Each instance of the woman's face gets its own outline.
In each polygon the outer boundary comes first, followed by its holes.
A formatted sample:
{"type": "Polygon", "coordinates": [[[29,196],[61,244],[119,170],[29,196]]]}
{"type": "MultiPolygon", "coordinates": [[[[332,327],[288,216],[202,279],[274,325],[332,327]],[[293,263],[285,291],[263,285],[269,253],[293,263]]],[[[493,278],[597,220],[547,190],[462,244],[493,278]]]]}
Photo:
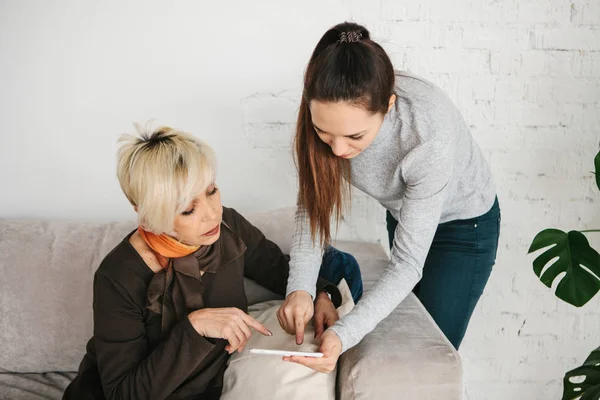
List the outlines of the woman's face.
{"type": "MultiPolygon", "coordinates": [[[[346,102],[324,102],[312,100],[309,105],[313,125],[317,134],[322,141],[331,147],[332,151],[336,156],[349,159],[355,157],[367,148],[376,137],[383,122],[385,115],[381,113],[374,114],[364,109],[346,102]]],[[[396,95],[391,95],[389,111],[393,105],[396,95]]]]}
{"type": "Polygon", "coordinates": [[[185,211],[176,217],[174,223],[174,237],[179,241],[185,244],[193,246],[203,246],[212,244],[218,240],[220,236],[220,225],[222,221],[222,205],[218,188],[213,184],[208,187],[205,192],[195,197],[192,202],[185,211]]]}

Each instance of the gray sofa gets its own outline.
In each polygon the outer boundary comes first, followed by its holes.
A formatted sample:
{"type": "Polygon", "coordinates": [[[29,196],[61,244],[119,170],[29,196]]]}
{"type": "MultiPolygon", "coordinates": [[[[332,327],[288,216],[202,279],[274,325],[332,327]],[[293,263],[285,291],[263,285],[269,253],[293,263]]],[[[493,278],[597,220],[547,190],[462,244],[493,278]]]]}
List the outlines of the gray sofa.
{"type": "MultiPolygon", "coordinates": [[[[132,222],[111,223],[26,220],[0,220],[0,400],[37,399],[60,399],[65,388],[74,376],[85,350],[85,345],[92,332],[92,276],[103,257],[135,226],[132,222]]],[[[418,300],[411,294],[397,309],[357,346],[342,356],[338,370],[338,399],[385,399],[453,400],[462,398],[462,371],[459,356],[437,327],[418,300]]],[[[367,291],[387,263],[386,253],[380,245],[352,242],[337,242],[337,247],[354,255],[360,263],[367,291]]],[[[292,209],[284,209],[246,217],[288,253],[292,234],[292,209]]],[[[247,295],[251,303],[272,299],[275,295],[247,280],[247,295]]]]}

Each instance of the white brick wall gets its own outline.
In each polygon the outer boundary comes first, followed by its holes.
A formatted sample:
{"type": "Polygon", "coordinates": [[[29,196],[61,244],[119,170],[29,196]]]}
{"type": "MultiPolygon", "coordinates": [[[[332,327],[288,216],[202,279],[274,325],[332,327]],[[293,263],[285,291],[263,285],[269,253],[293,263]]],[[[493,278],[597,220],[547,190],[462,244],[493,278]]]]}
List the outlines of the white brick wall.
{"type": "MultiPolygon", "coordinates": [[[[600,200],[591,175],[591,162],[600,145],[600,0],[463,0],[377,1],[367,0],[243,1],[215,2],[107,1],[95,7],[86,2],[0,1],[0,115],[3,126],[0,150],[2,190],[0,216],[121,219],[133,216],[114,179],[114,153],[117,134],[129,129],[130,122],[153,118],[199,135],[213,144],[220,158],[219,179],[225,203],[249,212],[294,204],[296,184],[289,146],[300,92],[302,71],[319,36],[331,25],[349,18],[365,24],[389,52],[397,68],[410,70],[441,85],[459,105],[494,169],[503,213],[502,234],[498,262],[461,349],[465,370],[467,400],[559,399],[564,372],[580,363],[600,342],[600,297],[578,310],[559,301],[535,277],[526,251],[534,235],[543,228],[579,229],[600,227],[600,200]]],[[[338,236],[386,242],[383,209],[366,196],[355,192],[353,206],[338,236]]],[[[600,237],[593,240],[600,249],[600,237]]]]}
{"type": "MultiPolygon", "coordinates": [[[[600,1],[456,1],[430,0],[410,3],[381,0],[381,13],[367,22],[399,65],[439,83],[459,105],[479,142],[489,156],[495,173],[503,213],[502,234],[498,262],[487,289],[475,313],[461,351],[464,361],[466,398],[470,400],[531,399],[560,399],[564,372],[582,362],[589,352],[600,344],[600,298],[593,299],[585,308],[578,309],[561,302],[532,274],[532,258],[525,255],[535,233],[544,228],[581,229],[600,226],[600,197],[591,174],[593,157],[600,148],[600,1]]],[[[348,3],[358,21],[367,2],[349,1],[348,3]]],[[[600,237],[589,237],[600,249],[600,237]]]]}

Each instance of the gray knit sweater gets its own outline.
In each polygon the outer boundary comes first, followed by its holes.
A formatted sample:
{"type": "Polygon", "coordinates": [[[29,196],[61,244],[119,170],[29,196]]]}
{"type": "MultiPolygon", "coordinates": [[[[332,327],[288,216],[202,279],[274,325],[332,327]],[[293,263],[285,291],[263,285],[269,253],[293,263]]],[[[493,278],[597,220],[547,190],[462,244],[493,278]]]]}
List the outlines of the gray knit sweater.
{"type": "MultiPolygon", "coordinates": [[[[421,279],[424,263],[439,223],[460,219],[474,218],[487,212],[493,204],[496,194],[489,166],[458,109],[440,89],[431,83],[405,72],[396,72],[396,106],[387,115],[375,139],[367,149],[351,160],[352,184],[379,201],[399,221],[395,234],[390,262],[371,290],[367,292],[354,309],[331,328],[340,337],[344,351],[354,346],[382,320],[392,312],[421,279]]],[[[307,216],[303,208],[296,212],[296,229],[293,240],[287,293],[303,289],[315,297],[315,287],[323,250],[312,243],[307,216]]]]}

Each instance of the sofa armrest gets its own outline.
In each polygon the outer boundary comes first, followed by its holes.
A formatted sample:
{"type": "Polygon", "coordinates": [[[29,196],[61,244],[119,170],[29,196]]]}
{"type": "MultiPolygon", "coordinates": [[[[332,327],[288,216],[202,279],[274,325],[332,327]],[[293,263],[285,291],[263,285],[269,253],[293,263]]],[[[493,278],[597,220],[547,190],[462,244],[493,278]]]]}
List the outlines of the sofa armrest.
{"type": "Polygon", "coordinates": [[[412,293],[396,309],[356,346],[343,354],[338,365],[337,388],[337,398],[345,400],[390,399],[434,399],[457,400],[462,397],[462,365],[457,352],[439,329],[418,299],[412,293]]]}

